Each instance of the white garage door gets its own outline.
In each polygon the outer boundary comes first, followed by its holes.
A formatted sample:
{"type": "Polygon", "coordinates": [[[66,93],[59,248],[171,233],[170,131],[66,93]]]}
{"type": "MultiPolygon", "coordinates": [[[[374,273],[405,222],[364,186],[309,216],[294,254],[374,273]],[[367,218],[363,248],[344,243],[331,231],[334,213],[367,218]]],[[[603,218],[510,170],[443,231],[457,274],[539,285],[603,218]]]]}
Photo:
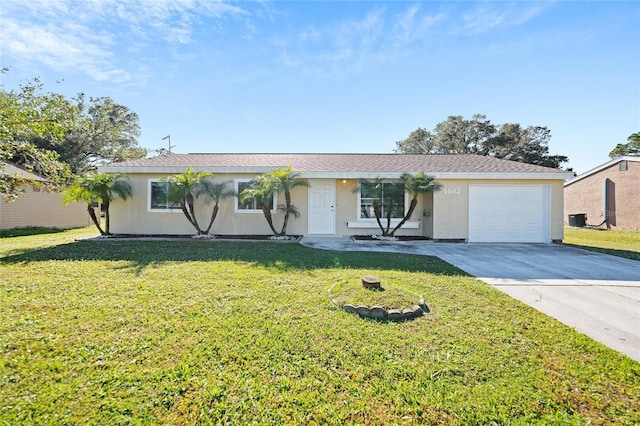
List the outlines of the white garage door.
{"type": "Polygon", "coordinates": [[[469,242],[525,242],[550,243],[550,230],[549,185],[469,185],[469,242]]]}

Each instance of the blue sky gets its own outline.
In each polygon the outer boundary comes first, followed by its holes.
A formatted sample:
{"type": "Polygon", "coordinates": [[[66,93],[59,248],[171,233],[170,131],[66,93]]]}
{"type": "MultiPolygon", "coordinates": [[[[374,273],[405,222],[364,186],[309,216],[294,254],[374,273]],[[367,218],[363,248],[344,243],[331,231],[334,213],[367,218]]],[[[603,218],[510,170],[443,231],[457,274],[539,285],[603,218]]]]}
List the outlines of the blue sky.
{"type": "Polygon", "coordinates": [[[12,68],[1,80],[7,91],[34,77],[40,77],[47,90],[72,96],[81,91],[91,97],[108,96],[139,114],[142,133],[139,144],[151,149],[167,146],[162,138],[170,133],[175,152],[392,152],[396,143],[418,127],[430,129],[451,115],[485,114],[495,124],[511,122],[548,127],[551,131],[550,153],[568,155],[570,166],[580,173],[607,161],[610,150],[640,128],[640,2],[401,2],[256,1],[250,2],[180,1],[127,1],[5,0],[0,7],[1,66],[12,68]]]}

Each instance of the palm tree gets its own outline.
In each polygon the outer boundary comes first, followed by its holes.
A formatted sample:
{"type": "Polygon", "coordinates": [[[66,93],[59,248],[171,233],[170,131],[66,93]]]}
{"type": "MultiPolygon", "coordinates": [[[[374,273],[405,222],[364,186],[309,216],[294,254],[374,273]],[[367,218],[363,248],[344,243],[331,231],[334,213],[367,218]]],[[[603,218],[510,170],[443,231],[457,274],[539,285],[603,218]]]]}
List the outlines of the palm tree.
{"type": "Polygon", "coordinates": [[[205,203],[209,204],[213,201],[214,205],[209,224],[203,233],[208,235],[217,216],[219,209],[219,202],[227,197],[234,196],[235,192],[226,188],[231,182],[214,183],[209,179],[204,179],[196,192],[196,198],[202,195],[206,197],[205,203]]]}
{"type": "Polygon", "coordinates": [[[380,178],[376,178],[373,182],[363,181],[353,192],[361,191],[365,184],[368,190],[367,197],[373,199],[372,205],[376,221],[384,237],[393,237],[396,231],[402,227],[410,218],[416,208],[418,200],[418,196],[425,193],[437,191],[441,189],[441,185],[434,181],[435,177],[427,176],[422,172],[418,172],[415,176],[405,173],[401,175],[402,182],[397,184],[395,183],[385,182],[380,178]],[[398,224],[391,230],[391,221],[393,214],[397,209],[401,208],[403,204],[397,201],[403,199],[405,191],[409,193],[412,197],[409,208],[404,216],[398,224]],[[386,219],[386,227],[382,222],[383,213],[386,219]]]}
{"type": "Polygon", "coordinates": [[[286,235],[286,231],[290,215],[292,215],[296,218],[299,218],[300,214],[296,206],[292,204],[290,191],[296,187],[301,186],[309,186],[308,181],[300,179],[300,173],[293,172],[291,166],[287,166],[287,167],[276,170],[270,173],[275,181],[277,192],[284,192],[285,198],[285,205],[280,204],[277,209],[285,213],[282,229],[278,235],[282,236],[286,235]]]}
{"type": "Polygon", "coordinates": [[[381,178],[375,178],[373,182],[366,180],[360,181],[359,186],[354,189],[354,192],[361,192],[363,197],[372,200],[372,205],[374,216],[378,225],[382,232],[382,236],[392,236],[391,230],[391,221],[397,211],[403,208],[404,194],[404,184],[385,181],[381,178]],[[386,225],[383,225],[382,220],[383,214],[386,220],[386,225]]]}
{"type": "Polygon", "coordinates": [[[214,175],[209,171],[195,172],[190,166],[186,172],[179,174],[163,178],[159,182],[167,184],[167,198],[169,202],[179,204],[181,210],[188,221],[196,230],[200,236],[207,233],[200,228],[196,217],[194,204],[198,194],[205,179],[214,175]]]}
{"type": "Polygon", "coordinates": [[[239,194],[241,202],[244,202],[248,200],[255,199],[263,214],[270,228],[274,235],[278,235],[278,231],[274,227],[271,211],[270,201],[274,195],[274,185],[267,175],[261,175],[250,182],[248,187],[247,187],[239,194]]]}
{"type": "Polygon", "coordinates": [[[300,179],[300,173],[293,172],[291,165],[260,175],[250,183],[249,187],[244,189],[240,195],[242,201],[255,198],[259,204],[270,228],[275,236],[286,236],[286,232],[290,216],[291,214],[297,219],[300,215],[299,210],[292,203],[290,191],[297,186],[308,186],[308,181],[300,179]],[[284,212],[283,224],[281,229],[278,233],[273,223],[273,219],[271,214],[270,201],[274,196],[280,192],[284,192],[285,200],[285,204],[278,205],[278,210],[284,212]]]}
{"type": "MultiPolygon", "coordinates": [[[[384,236],[386,236],[389,228],[389,222],[386,229],[382,224],[381,219],[381,208],[380,203],[382,199],[382,195],[384,183],[381,178],[376,178],[374,182],[364,181],[360,181],[358,186],[352,192],[361,192],[366,186],[367,198],[372,198],[372,205],[376,221],[384,236]]],[[[388,209],[390,213],[392,209],[388,209]]]]}
{"type": "Polygon", "coordinates": [[[391,236],[409,220],[417,205],[418,196],[427,193],[436,192],[442,189],[442,185],[435,181],[435,177],[426,175],[422,172],[418,172],[415,176],[405,173],[401,175],[405,190],[412,196],[409,208],[403,218],[389,234],[391,236]]]}
{"type": "Polygon", "coordinates": [[[93,222],[99,231],[101,235],[111,235],[110,230],[110,217],[109,210],[110,204],[114,199],[118,197],[124,200],[132,196],[132,190],[127,177],[123,174],[111,174],[91,172],[87,174],[77,177],[63,194],[63,201],[65,205],[74,202],[87,202],[87,210],[93,222]],[[100,203],[105,212],[105,229],[103,230],[94,209],[93,203],[97,201],[100,203]]]}

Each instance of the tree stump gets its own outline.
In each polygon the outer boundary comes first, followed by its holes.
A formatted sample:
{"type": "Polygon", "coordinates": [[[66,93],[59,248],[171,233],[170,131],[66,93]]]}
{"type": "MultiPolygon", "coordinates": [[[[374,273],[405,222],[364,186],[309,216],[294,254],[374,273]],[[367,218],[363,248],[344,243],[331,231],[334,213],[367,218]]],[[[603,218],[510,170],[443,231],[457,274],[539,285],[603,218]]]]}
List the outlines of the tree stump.
{"type": "Polygon", "coordinates": [[[365,276],[363,277],[362,278],[362,284],[364,288],[369,289],[380,289],[380,280],[378,277],[372,276],[365,276]]]}

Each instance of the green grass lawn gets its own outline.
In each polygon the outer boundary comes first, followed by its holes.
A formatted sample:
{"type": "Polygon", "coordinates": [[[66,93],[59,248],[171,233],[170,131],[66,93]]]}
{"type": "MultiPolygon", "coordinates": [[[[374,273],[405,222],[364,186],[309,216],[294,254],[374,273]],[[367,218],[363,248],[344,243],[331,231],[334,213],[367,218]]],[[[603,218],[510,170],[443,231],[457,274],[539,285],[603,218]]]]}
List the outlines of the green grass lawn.
{"type": "Polygon", "coordinates": [[[395,254],[319,251],[293,244],[202,241],[73,241],[94,231],[81,230],[0,238],[0,424],[537,424],[640,424],[640,364],[578,333],[435,258],[395,254]],[[365,320],[337,308],[327,297],[332,284],[360,279],[361,275],[377,275],[386,287],[422,296],[432,311],[416,320],[399,323],[365,320]]]}
{"type": "Polygon", "coordinates": [[[626,230],[608,230],[569,227],[564,227],[564,244],[570,245],[598,252],[614,255],[631,259],[640,260],[640,231],[626,230]]]}

